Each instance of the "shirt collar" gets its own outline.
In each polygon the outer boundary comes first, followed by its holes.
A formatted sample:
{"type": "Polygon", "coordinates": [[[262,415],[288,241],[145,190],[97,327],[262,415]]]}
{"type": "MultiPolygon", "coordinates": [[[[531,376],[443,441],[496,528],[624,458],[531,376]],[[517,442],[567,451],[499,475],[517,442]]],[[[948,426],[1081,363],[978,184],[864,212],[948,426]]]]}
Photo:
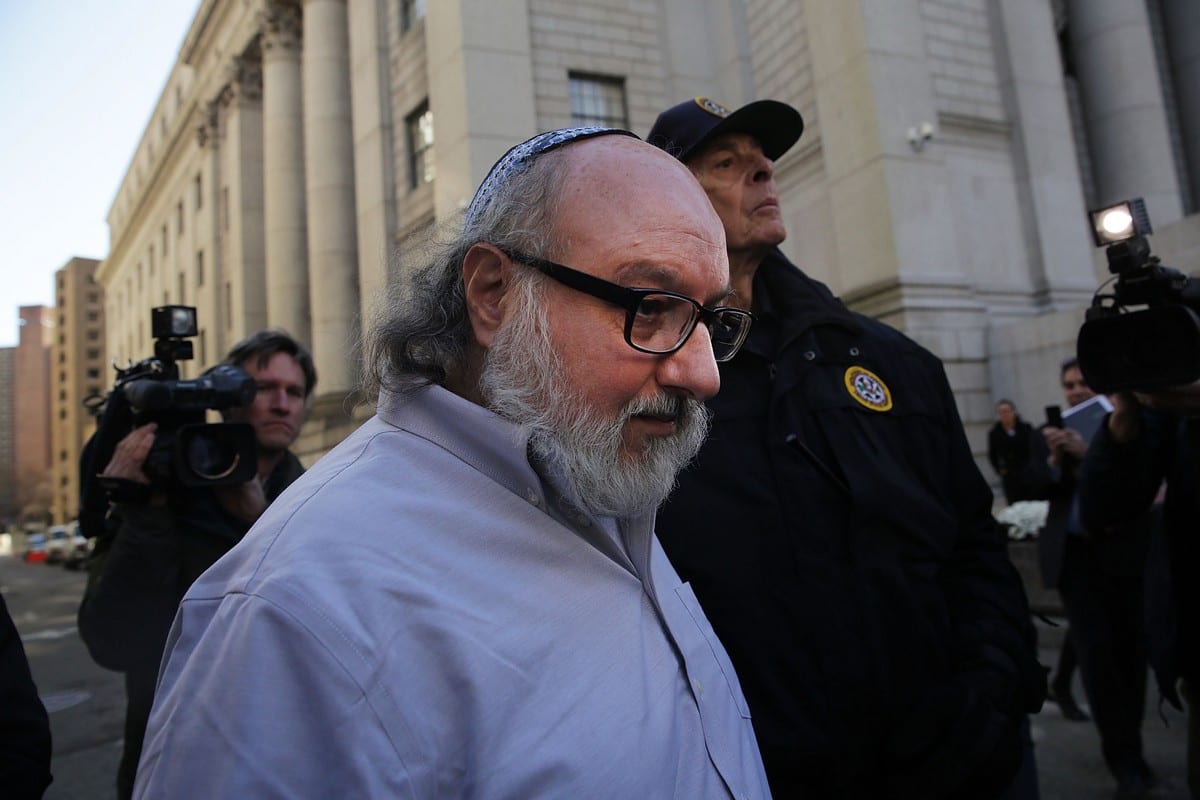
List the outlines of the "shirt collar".
{"type": "Polygon", "coordinates": [[[403,394],[383,390],[380,395],[377,412],[381,419],[399,428],[406,430],[446,449],[515,494],[536,505],[546,506],[541,480],[531,467],[527,455],[529,432],[492,412],[438,385],[429,385],[403,394]]]}
{"type": "Polygon", "coordinates": [[[597,517],[588,512],[569,486],[560,466],[553,463],[534,463],[529,451],[530,432],[487,409],[438,385],[429,385],[404,394],[382,390],[377,407],[378,416],[386,422],[423,438],[452,453],[491,479],[582,536],[619,563],[632,567],[617,540],[617,530],[652,530],[653,513],[632,521],[597,517]]]}

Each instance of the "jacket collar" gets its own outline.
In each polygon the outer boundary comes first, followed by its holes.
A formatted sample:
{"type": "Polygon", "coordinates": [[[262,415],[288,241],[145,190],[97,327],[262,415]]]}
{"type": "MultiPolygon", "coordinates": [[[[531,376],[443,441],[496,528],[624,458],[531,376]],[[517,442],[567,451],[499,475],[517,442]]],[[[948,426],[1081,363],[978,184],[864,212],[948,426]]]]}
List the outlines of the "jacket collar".
{"type": "Polygon", "coordinates": [[[759,266],[754,279],[754,297],[760,314],[776,314],[780,321],[781,344],[785,344],[813,327],[830,325],[840,327],[857,336],[863,332],[863,326],[845,306],[824,284],[809,277],[789,261],[778,248],[774,248],[759,266]]]}

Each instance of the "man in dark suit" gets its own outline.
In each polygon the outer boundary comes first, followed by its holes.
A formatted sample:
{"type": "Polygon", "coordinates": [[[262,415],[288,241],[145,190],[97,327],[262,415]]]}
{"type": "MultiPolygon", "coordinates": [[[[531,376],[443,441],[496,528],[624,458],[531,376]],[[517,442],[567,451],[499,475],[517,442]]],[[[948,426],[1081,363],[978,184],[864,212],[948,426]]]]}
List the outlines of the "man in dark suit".
{"type": "MultiPolygon", "coordinates": [[[[1143,576],[1149,532],[1142,520],[1126,527],[1119,535],[1094,538],[1082,524],[1079,508],[1077,472],[1090,443],[1073,427],[1043,426],[1044,449],[1040,455],[1048,470],[1046,496],[1051,501],[1046,524],[1038,540],[1040,565],[1045,587],[1058,589],[1069,625],[1068,637],[1076,657],[1085,692],[1101,739],[1103,756],[1118,785],[1117,798],[1143,798],[1154,778],[1144,758],[1140,731],[1146,690],[1147,664],[1143,617],[1143,576]]],[[[1067,405],[1073,407],[1095,396],[1083,378],[1076,358],[1062,364],[1060,375],[1067,405]]],[[[1050,694],[1067,710],[1074,704],[1057,679],[1062,675],[1062,663],[1050,694]]]]}

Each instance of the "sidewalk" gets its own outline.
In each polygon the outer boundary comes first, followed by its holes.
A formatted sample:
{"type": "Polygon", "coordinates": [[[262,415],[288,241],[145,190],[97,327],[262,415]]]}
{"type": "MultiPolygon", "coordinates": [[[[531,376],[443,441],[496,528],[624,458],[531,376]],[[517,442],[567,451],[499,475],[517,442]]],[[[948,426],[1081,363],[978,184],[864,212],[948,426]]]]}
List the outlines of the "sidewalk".
{"type": "MultiPolygon", "coordinates": [[[[1032,734],[1034,739],[1042,800],[1110,800],[1115,790],[1115,784],[1104,763],[1100,751],[1099,737],[1092,722],[1073,722],[1065,719],[1055,704],[1047,702],[1041,712],[1032,718],[1032,734]]],[[[1160,711],[1157,688],[1151,673],[1148,679],[1148,694],[1142,728],[1145,756],[1160,782],[1149,795],[1156,800],[1190,800],[1186,786],[1185,759],[1185,715],[1163,702],[1160,711]]],[[[1045,666],[1056,665],[1065,627],[1065,619],[1050,617],[1060,627],[1052,627],[1037,619],[1040,660],[1045,666]]],[[[1086,701],[1077,675],[1073,687],[1074,698],[1086,709],[1086,701]]]]}

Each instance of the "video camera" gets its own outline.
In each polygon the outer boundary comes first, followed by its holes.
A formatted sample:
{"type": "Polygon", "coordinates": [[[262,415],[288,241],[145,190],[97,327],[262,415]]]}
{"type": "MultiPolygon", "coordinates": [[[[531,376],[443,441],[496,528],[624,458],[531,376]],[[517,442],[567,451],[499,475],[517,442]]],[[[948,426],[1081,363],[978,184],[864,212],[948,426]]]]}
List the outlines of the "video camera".
{"type": "Polygon", "coordinates": [[[115,386],[106,396],[96,432],[85,448],[81,469],[82,487],[81,507],[103,514],[109,497],[132,500],[148,490],[176,485],[187,487],[216,486],[246,483],[257,471],[256,439],[253,427],[246,423],[206,423],[206,409],[221,410],[254,402],[257,382],[241,368],[222,364],[191,380],[180,380],[178,362],[193,359],[193,345],[189,338],[198,335],[195,307],[163,306],[151,309],[154,356],[118,369],[115,386]],[[142,469],[151,482],[149,487],[131,481],[101,476],[119,441],[134,428],[150,422],[157,423],[156,438],[142,469]]]}
{"type": "Polygon", "coordinates": [[[1142,197],[1090,212],[1096,247],[1105,247],[1109,270],[1116,277],[1111,294],[1103,294],[1098,290],[1077,338],[1077,355],[1083,376],[1093,391],[1106,394],[1122,391],[1148,391],[1190,383],[1200,378],[1200,282],[1162,264],[1152,253],[1146,237],[1153,231],[1142,197]],[[1129,310],[1142,305],[1143,310],[1129,310]]]}

